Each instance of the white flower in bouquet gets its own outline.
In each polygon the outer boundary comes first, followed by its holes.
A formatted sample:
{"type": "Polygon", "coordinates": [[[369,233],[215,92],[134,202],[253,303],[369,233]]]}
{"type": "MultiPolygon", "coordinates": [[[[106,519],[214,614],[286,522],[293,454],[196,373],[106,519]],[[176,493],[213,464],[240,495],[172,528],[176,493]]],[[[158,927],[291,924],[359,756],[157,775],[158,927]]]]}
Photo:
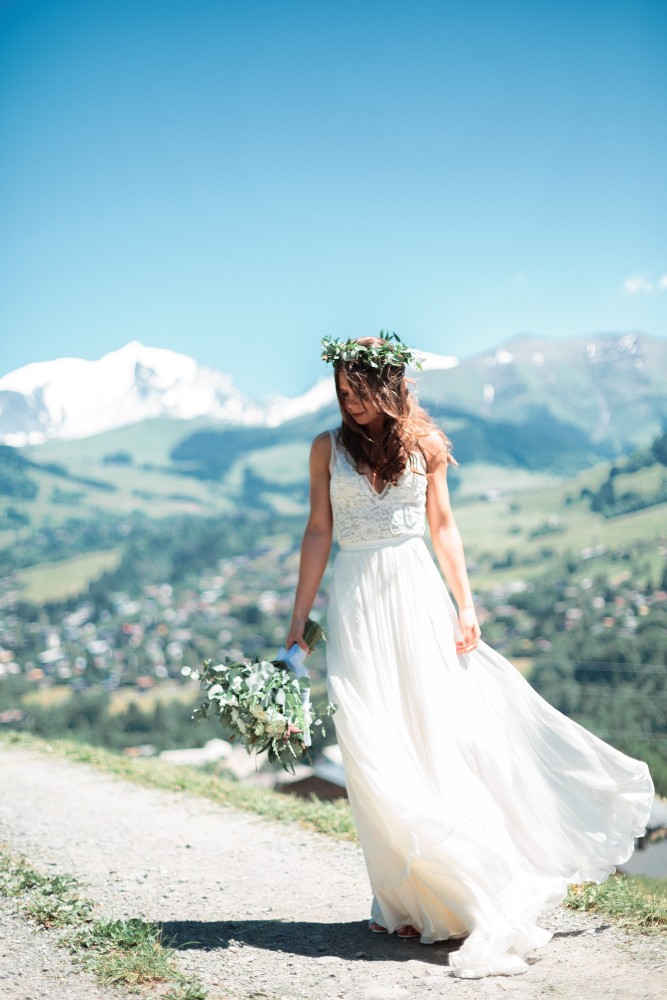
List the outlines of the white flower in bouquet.
{"type": "MultiPolygon", "coordinates": [[[[293,772],[293,762],[308,754],[313,727],[320,727],[322,735],[326,734],[322,718],[332,715],[337,706],[324,703],[315,710],[310,700],[310,682],[303,664],[304,652],[296,645],[289,651],[281,650],[274,661],[242,659],[236,662],[226,658],[224,663],[213,665],[207,660],[198,674],[207,698],[193,714],[197,720],[215,714],[231,733],[231,737],[246,747],[249,754],[267,752],[269,761],[293,772]]],[[[311,652],[318,640],[326,638],[320,624],[309,619],[304,630],[304,639],[311,652]]],[[[196,672],[184,666],[182,673],[194,677],[196,672]]]]}

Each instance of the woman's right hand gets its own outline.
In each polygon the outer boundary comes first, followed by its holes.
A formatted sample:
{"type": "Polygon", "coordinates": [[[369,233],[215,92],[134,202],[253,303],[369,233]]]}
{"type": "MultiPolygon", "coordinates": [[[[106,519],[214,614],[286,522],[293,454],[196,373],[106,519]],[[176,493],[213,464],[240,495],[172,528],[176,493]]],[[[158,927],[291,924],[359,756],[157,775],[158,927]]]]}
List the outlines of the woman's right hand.
{"type": "Polygon", "coordinates": [[[463,605],[459,611],[459,621],[462,633],[461,638],[456,641],[456,648],[457,654],[462,655],[467,654],[475,650],[478,646],[480,640],[481,634],[480,628],[473,605],[463,605]]]}
{"type": "Polygon", "coordinates": [[[311,652],[303,637],[304,630],[307,618],[301,619],[293,619],[285,642],[285,648],[288,652],[295,643],[308,654],[311,652]]]}

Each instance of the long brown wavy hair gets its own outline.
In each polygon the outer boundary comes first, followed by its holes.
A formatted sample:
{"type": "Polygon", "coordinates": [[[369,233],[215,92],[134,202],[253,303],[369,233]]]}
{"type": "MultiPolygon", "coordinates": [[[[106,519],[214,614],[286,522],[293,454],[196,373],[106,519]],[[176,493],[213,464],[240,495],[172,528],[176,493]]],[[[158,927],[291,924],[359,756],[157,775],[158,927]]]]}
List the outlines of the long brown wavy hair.
{"type": "MultiPolygon", "coordinates": [[[[416,401],[409,390],[404,366],[387,365],[377,369],[358,360],[336,362],[334,369],[336,390],[342,417],[340,440],[359,472],[364,465],[385,482],[396,484],[409,463],[415,471],[415,452],[420,451],[427,466],[427,458],[421,445],[422,439],[435,432],[443,438],[447,451],[447,462],[455,465],[451,442],[430,416],[416,401]],[[377,442],[347,414],[341,395],[340,374],[345,376],[352,392],[365,402],[369,403],[385,416],[381,439],[377,442]]],[[[382,341],[377,338],[359,338],[356,342],[365,347],[382,341]]]]}

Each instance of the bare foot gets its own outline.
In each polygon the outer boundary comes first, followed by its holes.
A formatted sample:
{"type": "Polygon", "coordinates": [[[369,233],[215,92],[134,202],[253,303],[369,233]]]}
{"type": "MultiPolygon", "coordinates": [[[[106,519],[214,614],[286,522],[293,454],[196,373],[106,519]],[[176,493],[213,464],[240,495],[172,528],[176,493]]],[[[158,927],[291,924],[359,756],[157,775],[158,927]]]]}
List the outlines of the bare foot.
{"type": "Polygon", "coordinates": [[[407,939],[416,938],[420,937],[420,933],[414,926],[410,925],[406,925],[397,929],[397,936],[400,938],[407,939]]]}
{"type": "Polygon", "coordinates": [[[387,928],[386,928],[375,921],[371,920],[368,925],[369,929],[372,933],[383,934],[387,934],[387,928]]]}

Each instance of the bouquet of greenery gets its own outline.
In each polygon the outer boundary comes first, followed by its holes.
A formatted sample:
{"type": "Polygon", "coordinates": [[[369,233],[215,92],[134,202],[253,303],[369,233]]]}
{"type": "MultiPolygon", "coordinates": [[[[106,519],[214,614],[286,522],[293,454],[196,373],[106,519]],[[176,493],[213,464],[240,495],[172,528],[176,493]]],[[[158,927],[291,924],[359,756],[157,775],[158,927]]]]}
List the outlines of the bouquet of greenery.
{"type": "MultiPolygon", "coordinates": [[[[213,665],[209,659],[198,672],[184,666],[182,672],[199,679],[208,697],[193,714],[194,719],[203,719],[215,714],[231,733],[231,738],[244,746],[249,754],[267,752],[269,760],[294,773],[293,762],[308,754],[313,727],[321,727],[322,736],[326,735],[323,718],[333,714],[337,707],[330,703],[313,707],[310,698],[310,682],[303,665],[304,651],[295,645],[288,653],[282,648],[274,661],[244,659],[232,662],[227,656],[223,664],[213,665]]],[[[311,651],[319,640],[325,638],[324,631],[318,623],[308,619],[304,631],[304,640],[311,651]]]]}

